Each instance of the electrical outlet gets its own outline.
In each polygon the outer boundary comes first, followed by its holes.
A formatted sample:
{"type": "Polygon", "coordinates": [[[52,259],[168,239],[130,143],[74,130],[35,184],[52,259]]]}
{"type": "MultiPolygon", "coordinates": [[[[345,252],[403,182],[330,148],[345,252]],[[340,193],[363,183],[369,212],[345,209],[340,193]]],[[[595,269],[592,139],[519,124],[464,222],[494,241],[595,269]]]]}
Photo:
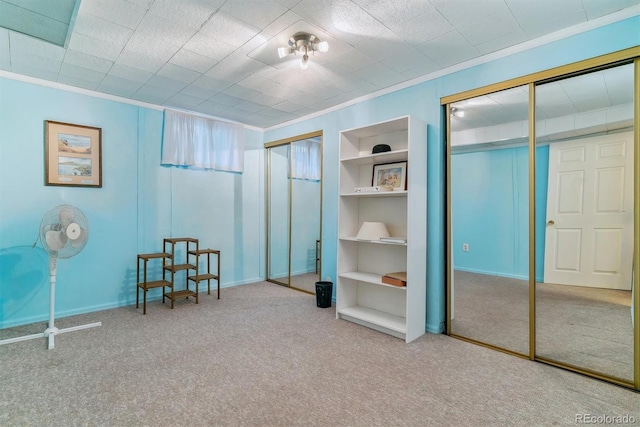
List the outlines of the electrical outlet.
{"type": "Polygon", "coordinates": [[[464,252],[468,252],[469,250],[469,244],[465,243],[462,244],[462,249],[464,252]]]}

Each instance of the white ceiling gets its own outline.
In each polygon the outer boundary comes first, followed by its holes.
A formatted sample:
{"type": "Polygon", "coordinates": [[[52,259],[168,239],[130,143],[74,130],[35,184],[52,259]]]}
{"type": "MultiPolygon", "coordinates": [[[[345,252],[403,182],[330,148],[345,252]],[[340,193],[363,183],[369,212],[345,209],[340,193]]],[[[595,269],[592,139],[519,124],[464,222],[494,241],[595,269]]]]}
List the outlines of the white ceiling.
{"type": "MultiPolygon", "coordinates": [[[[262,128],[280,124],[490,53],[629,8],[638,9],[639,0],[147,0],[82,0],[67,47],[62,47],[0,27],[0,69],[15,73],[167,107],[172,107],[227,119],[262,128]],[[287,39],[297,31],[311,32],[330,43],[329,52],[313,55],[308,70],[301,70],[298,65],[299,57],[278,58],[276,47],[286,46],[287,39]]],[[[0,0],[0,5],[10,3],[13,8],[34,1],[0,0]]]]}

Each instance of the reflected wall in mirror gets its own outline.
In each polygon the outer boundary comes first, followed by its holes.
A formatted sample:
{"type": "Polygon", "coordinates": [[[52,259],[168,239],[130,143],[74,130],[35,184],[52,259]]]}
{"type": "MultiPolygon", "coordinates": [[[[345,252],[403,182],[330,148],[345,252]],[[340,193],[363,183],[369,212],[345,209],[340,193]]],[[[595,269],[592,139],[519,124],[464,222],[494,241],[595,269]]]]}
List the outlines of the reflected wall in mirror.
{"type": "Polygon", "coordinates": [[[536,182],[536,211],[539,218],[536,236],[536,357],[565,364],[630,382],[634,380],[633,360],[632,271],[634,236],[633,90],[634,80],[633,64],[629,64],[542,84],[536,86],[536,144],[538,148],[536,182]]]}
{"type": "Polygon", "coordinates": [[[267,279],[289,286],[289,258],[290,230],[290,204],[291,206],[289,183],[289,169],[290,145],[282,145],[267,149],[268,165],[267,171],[268,175],[268,249],[267,254],[268,264],[267,279]]]}
{"type": "Polygon", "coordinates": [[[452,334],[528,356],[529,350],[529,165],[528,142],[529,129],[528,110],[529,94],[528,85],[514,88],[450,104],[450,130],[451,248],[450,307],[451,321],[450,330],[452,334]]]}
{"type": "Polygon", "coordinates": [[[321,197],[322,175],[322,131],[266,144],[268,163],[267,171],[268,177],[267,195],[268,213],[267,257],[268,261],[267,280],[306,292],[315,294],[315,283],[321,279],[321,197]]]}
{"type": "Polygon", "coordinates": [[[307,291],[315,294],[315,282],[319,280],[320,266],[320,254],[321,170],[321,145],[320,136],[303,140],[291,142],[292,156],[292,200],[291,219],[292,223],[291,256],[291,287],[307,291]]]}

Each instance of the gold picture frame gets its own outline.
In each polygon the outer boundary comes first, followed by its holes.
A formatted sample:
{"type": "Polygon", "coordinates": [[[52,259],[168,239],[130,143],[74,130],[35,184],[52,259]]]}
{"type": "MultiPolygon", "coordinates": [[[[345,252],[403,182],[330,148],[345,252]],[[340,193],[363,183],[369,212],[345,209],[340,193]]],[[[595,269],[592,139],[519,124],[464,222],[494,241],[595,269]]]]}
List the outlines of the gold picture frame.
{"type": "Polygon", "coordinates": [[[45,125],[45,186],[70,186],[102,188],[101,128],[46,120],[45,125]]]}
{"type": "Polygon", "coordinates": [[[407,190],[407,182],[406,178],[407,174],[407,161],[399,161],[401,162],[379,164],[375,164],[373,167],[372,186],[381,186],[385,185],[393,187],[393,190],[398,191],[407,190]]]}

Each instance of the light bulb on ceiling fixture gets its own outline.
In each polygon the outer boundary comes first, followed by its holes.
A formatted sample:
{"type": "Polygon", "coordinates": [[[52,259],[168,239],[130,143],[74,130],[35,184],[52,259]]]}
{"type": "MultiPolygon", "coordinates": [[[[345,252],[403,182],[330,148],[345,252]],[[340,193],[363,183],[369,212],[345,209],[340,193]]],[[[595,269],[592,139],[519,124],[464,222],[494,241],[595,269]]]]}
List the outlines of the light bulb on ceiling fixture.
{"type": "Polygon", "coordinates": [[[329,47],[328,42],[324,41],[323,41],[317,44],[317,50],[322,53],[326,53],[328,51],[329,47]]]}
{"type": "Polygon", "coordinates": [[[279,58],[283,58],[291,53],[289,48],[281,47],[277,50],[279,57],[279,58]]]}
{"type": "Polygon", "coordinates": [[[281,59],[290,54],[295,54],[300,53],[303,55],[300,62],[300,68],[307,70],[309,63],[309,52],[313,53],[318,52],[324,53],[328,51],[329,47],[328,42],[319,40],[315,35],[302,32],[300,32],[293,35],[288,41],[288,47],[281,47],[277,49],[278,55],[281,59]]]}
{"type": "Polygon", "coordinates": [[[450,112],[452,116],[459,117],[461,118],[465,116],[465,112],[462,110],[456,107],[451,107],[450,112]]]}
{"type": "Polygon", "coordinates": [[[305,70],[308,68],[309,62],[309,58],[307,54],[305,53],[300,62],[300,68],[304,70],[305,70]]]}

